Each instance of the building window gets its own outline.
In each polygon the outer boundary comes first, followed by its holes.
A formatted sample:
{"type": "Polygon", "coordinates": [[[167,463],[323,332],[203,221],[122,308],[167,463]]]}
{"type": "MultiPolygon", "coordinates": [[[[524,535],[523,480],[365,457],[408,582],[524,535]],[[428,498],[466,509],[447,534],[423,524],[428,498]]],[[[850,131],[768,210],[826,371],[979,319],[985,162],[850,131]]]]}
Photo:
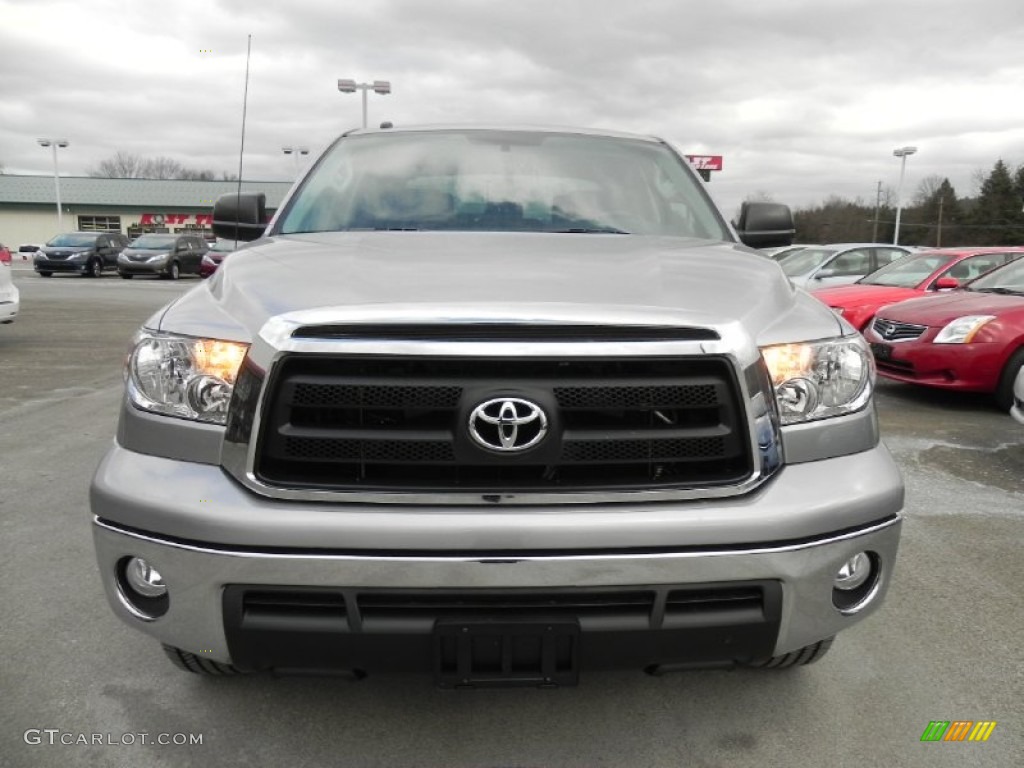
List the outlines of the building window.
{"type": "Polygon", "coordinates": [[[119,216],[78,216],[78,227],[79,231],[121,231],[121,221],[119,216]]]}

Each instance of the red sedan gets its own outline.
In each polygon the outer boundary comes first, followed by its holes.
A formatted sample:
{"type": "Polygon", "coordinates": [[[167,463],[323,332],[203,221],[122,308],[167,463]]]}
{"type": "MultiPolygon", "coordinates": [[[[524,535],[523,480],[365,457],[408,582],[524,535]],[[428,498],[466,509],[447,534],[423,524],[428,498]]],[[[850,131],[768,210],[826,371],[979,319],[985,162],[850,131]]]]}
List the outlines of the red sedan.
{"type": "Polygon", "coordinates": [[[204,255],[199,266],[199,276],[205,278],[212,276],[227,255],[236,249],[236,243],[233,241],[218,239],[209,249],[204,255]]]}
{"type": "Polygon", "coordinates": [[[882,308],[864,334],[871,346],[879,374],[889,379],[946,389],[993,393],[1000,407],[1006,411],[1013,403],[1013,383],[1024,365],[1024,260],[1018,259],[972,282],[962,290],[905,301],[882,308]]]}
{"type": "Polygon", "coordinates": [[[886,305],[918,297],[927,293],[959,288],[965,283],[1024,255],[1024,247],[989,247],[985,248],[954,248],[922,252],[907,256],[882,268],[850,285],[830,287],[812,291],[814,296],[832,308],[857,329],[863,331],[880,308],[886,305]]]}

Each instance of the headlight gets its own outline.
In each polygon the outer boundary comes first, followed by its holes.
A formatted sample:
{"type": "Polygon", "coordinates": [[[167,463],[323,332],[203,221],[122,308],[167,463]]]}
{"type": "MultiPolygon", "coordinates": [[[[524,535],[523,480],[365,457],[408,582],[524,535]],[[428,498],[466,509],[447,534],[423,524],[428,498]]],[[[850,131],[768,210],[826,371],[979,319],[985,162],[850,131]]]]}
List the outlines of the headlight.
{"type": "Polygon", "coordinates": [[[82,251],[83,252],[78,252],[71,255],[68,259],[70,261],[83,261],[88,256],[88,252],[82,251]]]}
{"type": "Polygon", "coordinates": [[[138,334],[127,364],[126,375],[129,398],[135,406],[147,411],[199,421],[224,424],[236,377],[249,345],[235,342],[195,338],[143,331],[138,334]]]}
{"type": "Polygon", "coordinates": [[[780,345],[762,348],[761,352],[770,373],[778,402],[782,424],[791,424],[842,415],[860,410],[869,402],[875,375],[873,359],[866,342],[859,335],[816,342],[780,345]]]}
{"type": "Polygon", "coordinates": [[[969,343],[980,329],[987,323],[995,319],[995,316],[985,315],[971,315],[958,318],[945,326],[934,339],[932,343],[941,344],[948,344],[969,343]]]}
{"type": "Polygon", "coordinates": [[[147,259],[147,263],[160,263],[165,261],[169,258],[169,253],[163,253],[151,256],[147,259]]]}

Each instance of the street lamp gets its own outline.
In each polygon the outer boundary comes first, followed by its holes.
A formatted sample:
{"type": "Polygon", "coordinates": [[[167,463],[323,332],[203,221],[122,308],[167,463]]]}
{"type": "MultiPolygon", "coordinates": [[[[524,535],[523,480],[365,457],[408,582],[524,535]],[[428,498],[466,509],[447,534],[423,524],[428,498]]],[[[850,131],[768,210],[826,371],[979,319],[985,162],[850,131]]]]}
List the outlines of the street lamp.
{"type": "Polygon", "coordinates": [[[56,202],[58,221],[58,230],[63,232],[62,211],[57,151],[58,148],[65,148],[69,146],[68,139],[39,138],[36,142],[43,147],[52,147],[53,159],[56,202]]]}
{"type": "Polygon", "coordinates": [[[358,90],[362,90],[362,126],[365,130],[367,126],[367,94],[370,89],[380,95],[386,95],[391,93],[391,85],[389,81],[384,81],[376,80],[371,83],[357,83],[351,79],[338,79],[337,84],[338,90],[343,93],[353,93],[358,90]]]}
{"type": "Polygon", "coordinates": [[[282,147],[282,152],[286,155],[292,155],[294,159],[295,163],[296,176],[298,175],[300,162],[300,156],[307,156],[310,150],[306,147],[282,147]]]}
{"type": "Polygon", "coordinates": [[[902,187],[904,179],[906,160],[907,156],[916,153],[917,148],[913,146],[907,146],[893,150],[893,155],[901,159],[901,168],[898,188],[897,189],[897,204],[896,211],[895,228],[893,244],[896,245],[899,243],[899,237],[902,203],[902,187]]]}

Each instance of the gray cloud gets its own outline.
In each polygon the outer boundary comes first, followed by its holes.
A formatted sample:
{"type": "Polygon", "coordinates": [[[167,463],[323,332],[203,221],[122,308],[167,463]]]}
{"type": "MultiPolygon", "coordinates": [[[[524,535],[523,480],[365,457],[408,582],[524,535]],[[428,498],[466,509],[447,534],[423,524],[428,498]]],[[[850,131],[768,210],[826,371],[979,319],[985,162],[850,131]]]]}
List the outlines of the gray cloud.
{"type": "Polygon", "coordinates": [[[385,0],[343,5],[327,0],[256,7],[247,0],[182,0],[160,5],[109,0],[0,0],[0,49],[5,52],[0,88],[0,160],[9,172],[49,173],[51,157],[34,143],[37,136],[67,136],[73,144],[61,154],[62,173],[80,174],[117,150],[172,157],[194,167],[237,171],[247,33],[253,35],[246,148],[246,178],[285,179],[294,174],[293,160],[280,153],[284,145],[305,145],[315,150],[360,121],[361,96],[337,93],[336,78],[389,79],[394,93],[369,97],[370,123],[502,122],[596,126],[661,135],[684,151],[725,155],[725,170],[710,183],[712,192],[730,214],[746,195],[761,191],[797,206],[818,202],[832,194],[873,200],[876,181],[894,186],[899,172],[892,148],[913,143],[921,149],[908,163],[908,188],[927,175],[949,176],[961,195],[974,193],[974,176],[1000,158],[1014,167],[1024,162],[1024,66],[1017,52],[1024,35],[1024,5],[1017,0],[911,2],[907,0],[793,0],[666,2],[655,0],[520,0],[514,4],[487,0],[385,0]]]}

